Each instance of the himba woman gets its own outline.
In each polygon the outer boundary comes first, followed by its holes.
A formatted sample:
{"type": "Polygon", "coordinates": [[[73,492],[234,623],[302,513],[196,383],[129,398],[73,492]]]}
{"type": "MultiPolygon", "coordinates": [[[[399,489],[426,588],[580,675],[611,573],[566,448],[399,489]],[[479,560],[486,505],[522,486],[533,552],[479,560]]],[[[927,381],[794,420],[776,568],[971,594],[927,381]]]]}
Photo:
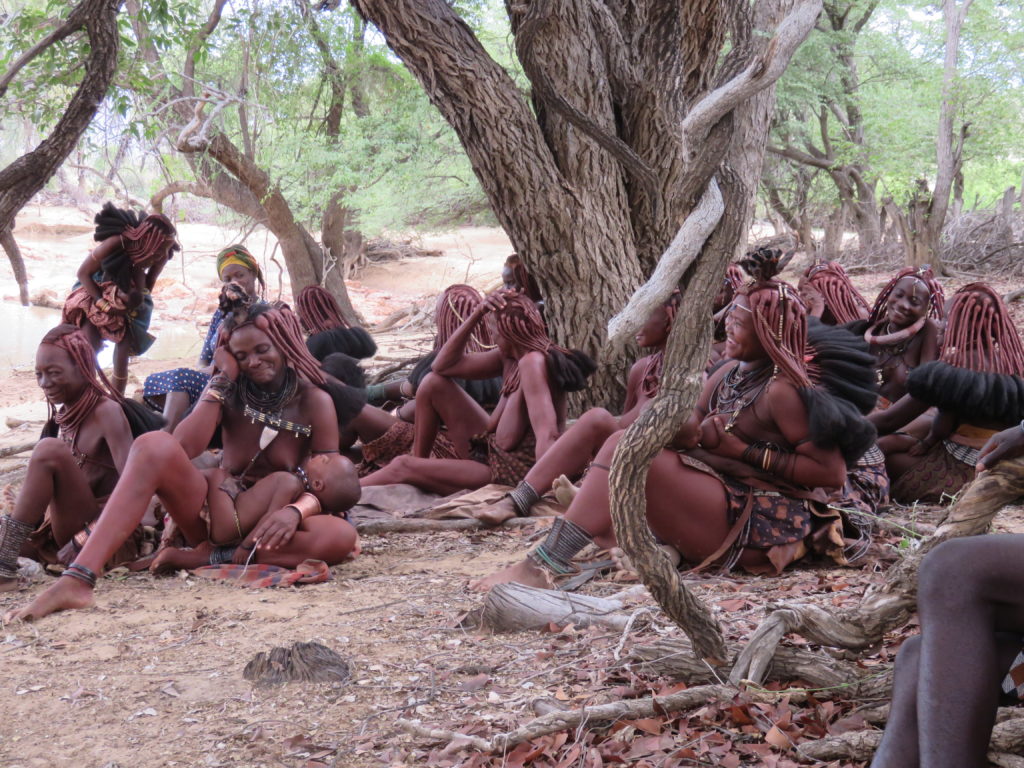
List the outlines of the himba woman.
{"type": "MultiPolygon", "coordinates": [[[[89,524],[96,519],[125,465],[134,435],[159,427],[159,419],[134,402],[122,399],[97,367],[94,350],[82,331],[67,323],[50,330],[41,340],[36,357],[36,378],[47,399],[51,415],[29,461],[24,483],[10,515],[0,516],[0,591],[17,587],[17,558],[21,554],[50,562],[70,561],[89,535],[89,524]]],[[[116,563],[134,559],[137,552],[128,546],[116,563]]]]}
{"type": "Polygon", "coordinates": [[[714,300],[712,308],[715,326],[709,361],[706,371],[710,373],[725,357],[724,349],[726,340],[725,321],[736,293],[747,281],[747,277],[738,263],[734,262],[729,264],[717,295],[714,300]]]}
{"type": "MultiPolygon", "coordinates": [[[[310,557],[336,564],[349,555],[356,545],[356,531],[347,521],[321,512],[319,503],[297,472],[310,454],[335,454],[338,449],[338,430],[332,389],[304,344],[298,321],[287,308],[237,302],[224,322],[221,341],[214,355],[215,372],[192,412],[179,425],[173,436],[159,431],[142,436],[133,443],[122,476],[81,552],[59,580],[26,607],[8,613],[7,618],[33,619],[56,611],[91,606],[96,578],[107,561],[142,518],[151,495],[156,494],[181,531],[187,543],[204,554],[211,564],[231,561],[237,553],[235,546],[214,547],[209,540],[212,531],[202,514],[210,490],[205,476],[190,460],[205,450],[216,427],[221,425],[223,445],[221,465],[230,476],[226,487],[236,494],[249,491],[266,502],[261,514],[242,520],[241,511],[231,521],[235,529],[235,543],[254,547],[252,560],[291,568],[310,557]],[[275,508],[272,503],[285,482],[280,473],[289,473],[291,503],[275,508]],[[259,446],[266,427],[277,432],[264,449],[259,446]],[[250,540],[243,525],[258,527],[260,541],[250,540]]],[[[330,479],[342,488],[320,494],[331,497],[338,512],[353,504],[360,494],[353,466],[342,459],[343,471],[330,472],[330,479]]]]}
{"type": "Polygon", "coordinates": [[[529,273],[519,254],[511,254],[504,263],[501,275],[503,284],[505,288],[524,295],[537,304],[539,309],[543,312],[543,298],[536,281],[529,273]]]}
{"type": "Polygon", "coordinates": [[[890,408],[871,417],[881,433],[895,432],[932,407],[938,408],[923,439],[908,434],[894,434],[879,441],[885,451],[894,499],[906,504],[917,500],[935,502],[956,494],[973,477],[979,450],[990,436],[1009,419],[1008,415],[1024,414],[1024,347],[1000,295],[984,283],[972,283],[961,288],[952,298],[940,359],[917,367],[907,377],[907,395],[890,408]]]}
{"type": "MultiPolygon", "coordinates": [[[[791,286],[774,279],[780,252],[764,249],[750,258],[748,269],[758,281],[741,289],[727,320],[727,355],[735,362],[721,366],[708,380],[692,415],[682,426],[673,444],[654,459],[647,478],[647,520],[654,534],[681,553],[686,561],[706,565],[718,561],[725,570],[738,564],[750,570],[777,572],[804,554],[823,489],[842,487],[847,462],[859,456],[874,437],[874,431],[853,405],[815,385],[805,364],[807,324],[804,306],[791,286]]],[[[605,548],[616,543],[609,510],[608,469],[621,432],[606,440],[565,516],[556,520],[543,543],[522,561],[476,584],[477,589],[512,581],[535,586],[551,586],[554,576],[573,572],[572,557],[591,541],[605,548]]]]}
{"type": "Polygon", "coordinates": [[[131,211],[119,209],[108,201],[95,217],[94,239],[100,243],[83,262],[77,273],[78,283],[65,301],[62,322],[74,324],[84,329],[97,352],[105,339],[115,343],[113,381],[115,389],[121,393],[125,391],[129,356],[142,355],[155,340],[148,333],[153,308],[152,291],[159,276],[174,250],[180,250],[175,229],[168,218],[161,214],[139,215],[131,211]]]}
{"type": "Polygon", "coordinates": [[[416,431],[413,455],[398,457],[384,468],[361,479],[363,485],[409,483],[428,491],[446,494],[461,489],[475,489],[490,483],[517,486],[536,459],[544,455],[564,429],[567,392],[583,389],[596,366],[584,352],[559,348],[548,336],[536,305],[524,295],[500,289],[478,306],[438,352],[431,374],[421,382],[416,399],[416,431]],[[453,378],[486,379],[501,374],[503,381],[500,400],[491,416],[454,383],[453,378]],[[428,459],[442,422],[447,427],[447,436],[458,459],[428,459]],[[466,355],[466,346],[481,327],[488,327],[497,349],[466,355]]]}
{"type": "MultiPolygon", "coordinates": [[[[219,307],[213,314],[199,357],[198,369],[181,368],[155,373],[146,377],[143,389],[143,400],[152,408],[163,413],[166,431],[172,432],[190,407],[197,401],[212,373],[212,361],[220,327],[224,317],[223,311],[219,307]]],[[[247,295],[256,298],[264,293],[266,285],[259,263],[243,245],[235,244],[221,250],[216,259],[217,274],[223,285],[233,283],[241,288],[247,295]]]]}
{"type": "Polygon", "coordinates": [[[528,516],[532,507],[551,489],[557,477],[564,474],[573,479],[579,477],[609,436],[631,425],[641,411],[651,402],[659,390],[664,364],[665,345],[682,296],[676,289],[667,301],[655,308],[636,335],[637,346],[654,350],[651,354],[641,358],[632,366],[628,375],[626,397],[622,415],[616,417],[603,408],[594,408],[587,411],[541,456],[519,484],[504,498],[495,504],[481,508],[474,513],[477,518],[489,524],[497,525],[514,516],[528,516]]]}
{"type": "Polygon", "coordinates": [[[798,289],[808,309],[808,315],[818,318],[827,325],[841,325],[868,318],[870,311],[869,304],[853,285],[843,267],[837,261],[823,262],[819,261],[811,265],[805,272],[798,285],[798,289]]]}
{"type": "MultiPolygon", "coordinates": [[[[463,284],[454,284],[446,288],[437,298],[434,315],[436,328],[432,351],[417,361],[409,375],[406,379],[373,385],[367,388],[367,402],[374,406],[382,406],[389,402],[406,401],[398,412],[399,418],[410,423],[415,419],[415,406],[411,401],[424,377],[429,374],[437,354],[451,336],[483,301],[482,295],[474,287],[463,284]]],[[[459,386],[467,392],[471,398],[488,411],[492,410],[500,397],[501,376],[479,381],[458,379],[459,386]]],[[[465,348],[467,354],[495,349],[486,326],[480,326],[471,337],[465,348]]],[[[390,447],[385,450],[381,445],[381,455],[396,456],[410,451],[412,440],[411,428],[408,432],[408,444],[400,450],[390,447]]]]}
{"type": "Polygon", "coordinates": [[[306,344],[310,352],[317,360],[322,361],[330,354],[341,353],[357,359],[365,359],[376,354],[377,346],[370,334],[364,329],[358,326],[353,326],[345,320],[336,299],[325,289],[316,285],[310,285],[302,289],[296,297],[295,310],[303,329],[307,335],[306,344]]]}

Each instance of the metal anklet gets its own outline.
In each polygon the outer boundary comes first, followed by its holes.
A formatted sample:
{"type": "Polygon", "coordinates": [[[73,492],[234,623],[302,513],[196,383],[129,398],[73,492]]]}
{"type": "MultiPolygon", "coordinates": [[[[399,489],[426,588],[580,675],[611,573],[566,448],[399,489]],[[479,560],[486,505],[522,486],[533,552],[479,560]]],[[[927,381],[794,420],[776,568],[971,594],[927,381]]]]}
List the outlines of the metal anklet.
{"type": "Polygon", "coordinates": [[[97,574],[90,569],[77,563],[71,563],[64,571],[61,575],[71,577],[83,582],[92,588],[95,587],[97,580],[97,574]]]}
{"type": "Polygon", "coordinates": [[[231,562],[233,558],[236,548],[233,544],[226,546],[222,546],[214,547],[210,555],[209,561],[210,565],[217,565],[231,562]]]}
{"type": "Polygon", "coordinates": [[[527,482],[523,480],[511,491],[507,495],[513,502],[517,516],[521,517],[525,517],[529,516],[530,510],[541,498],[539,493],[527,482]]]}
{"type": "Polygon", "coordinates": [[[574,572],[576,568],[572,564],[573,557],[592,541],[592,536],[580,526],[561,516],[555,520],[544,542],[529,553],[527,557],[536,564],[560,575],[574,572]]]}
{"type": "Polygon", "coordinates": [[[21,547],[31,533],[35,529],[34,525],[18,520],[8,515],[0,516],[0,577],[9,579],[17,577],[18,566],[17,562],[21,547]]]}

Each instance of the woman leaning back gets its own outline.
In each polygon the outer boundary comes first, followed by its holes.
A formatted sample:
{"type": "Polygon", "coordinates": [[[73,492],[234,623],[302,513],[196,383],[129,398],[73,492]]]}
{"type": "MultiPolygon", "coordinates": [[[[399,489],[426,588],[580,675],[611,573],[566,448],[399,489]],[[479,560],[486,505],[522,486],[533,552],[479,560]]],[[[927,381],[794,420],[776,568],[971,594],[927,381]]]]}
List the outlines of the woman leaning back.
{"type": "MultiPolygon", "coordinates": [[[[805,366],[807,323],[804,306],[791,286],[773,279],[778,266],[778,252],[760,251],[748,264],[758,281],[741,289],[727,320],[727,353],[731,361],[711,375],[690,418],[683,424],[672,445],[654,459],[647,478],[647,520],[654,534],[692,563],[720,563],[725,570],[737,564],[751,570],[776,572],[805,554],[813,520],[825,496],[819,490],[841,488],[846,476],[846,461],[854,461],[873,440],[874,431],[853,405],[812,384],[805,366]]],[[[554,576],[573,572],[572,559],[589,541],[610,548],[616,543],[609,510],[608,467],[622,432],[607,439],[564,517],[556,520],[544,542],[522,561],[475,584],[481,590],[503,581],[550,587],[554,576]]]]}
{"type": "MultiPolygon", "coordinates": [[[[133,443],[122,476],[80,554],[59,580],[25,607],[9,612],[5,618],[35,619],[57,611],[91,606],[96,578],[104,564],[143,517],[149,499],[156,493],[189,544],[196,547],[208,543],[210,531],[201,514],[208,494],[207,478],[190,461],[206,448],[218,424],[222,427],[222,466],[232,474],[241,490],[265,482],[281,482],[280,473],[294,474],[309,454],[332,454],[338,451],[338,427],[331,395],[326,390],[324,376],[305,347],[297,319],[289,310],[263,304],[233,308],[213,359],[217,371],[191,414],[183,420],[173,436],[161,431],[142,436],[133,443]],[[259,442],[266,425],[279,432],[263,450],[259,442]]],[[[266,512],[267,542],[256,549],[256,561],[292,565],[311,556],[334,564],[345,558],[356,545],[356,532],[345,519],[319,514],[305,502],[298,507],[290,505],[266,512]]],[[[348,471],[336,475],[333,480],[344,485],[348,505],[359,497],[355,470],[346,462],[348,471]]]]}

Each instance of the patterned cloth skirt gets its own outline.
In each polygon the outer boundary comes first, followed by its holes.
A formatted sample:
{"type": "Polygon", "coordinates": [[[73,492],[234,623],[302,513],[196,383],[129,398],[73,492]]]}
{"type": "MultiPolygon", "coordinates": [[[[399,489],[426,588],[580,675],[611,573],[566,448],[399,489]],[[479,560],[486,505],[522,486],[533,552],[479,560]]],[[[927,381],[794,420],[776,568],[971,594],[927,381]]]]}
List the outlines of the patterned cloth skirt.
{"type": "Polygon", "coordinates": [[[510,486],[516,486],[523,480],[536,461],[536,438],[531,428],[514,449],[506,450],[498,446],[494,433],[474,436],[471,440],[470,449],[470,458],[474,460],[488,465],[492,472],[491,483],[510,486]]]}
{"type": "Polygon", "coordinates": [[[917,458],[917,463],[892,483],[892,496],[895,501],[904,504],[910,504],[916,501],[938,503],[953,497],[967,484],[974,479],[978,453],[976,449],[946,440],[933,446],[927,454],[917,458]]]}
{"type": "MultiPolygon", "coordinates": [[[[362,445],[362,460],[357,468],[358,475],[362,477],[380,469],[397,457],[411,452],[413,446],[415,431],[415,425],[398,419],[383,435],[372,441],[362,445]]],[[[461,459],[445,432],[441,431],[437,434],[430,458],[461,459]]]]}
{"type": "Polygon", "coordinates": [[[187,368],[180,368],[151,374],[145,378],[143,390],[143,398],[146,404],[154,410],[161,411],[164,404],[157,402],[154,398],[165,396],[171,392],[182,392],[188,395],[190,405],[195,404],[209,380],[210,376],[200,371],[187,368]]]}

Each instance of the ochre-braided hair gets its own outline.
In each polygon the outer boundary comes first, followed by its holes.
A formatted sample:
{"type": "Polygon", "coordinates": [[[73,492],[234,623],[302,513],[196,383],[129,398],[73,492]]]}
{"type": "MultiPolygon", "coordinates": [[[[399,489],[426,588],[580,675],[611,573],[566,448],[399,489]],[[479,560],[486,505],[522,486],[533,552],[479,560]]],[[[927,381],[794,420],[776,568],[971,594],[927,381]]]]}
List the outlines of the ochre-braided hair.
{"type": "MultiPolygon", "coordinates": [[[[523,353],[537,351],[544,353],[547,359],[549,374],[556,385],[564,391],[576,391],[586,386],[586,379],[597,369],[594,361],[581,351],[566,349],[557,345],[548,337],[544,322],[535,303],[526,294],[506,294],[504,307],[493,311],[498,332],[504,339],[517,347],[523,353]]],[[[501,391],[504,396],[516,391],[520,385],[520,376],[518,361],[507,374],[501,391]]]]}
{"type": "Polygon", "coordinates": [[[746,296],[753,319],[754,329],[759,341],[779,372],[798,388],[806,388],[811,386],[804,359],[807,341],[807,323],[806,310],[795,289],[786,282],[775,279],[778,270],[781,253],[778,249],[762,248],[747,255],[740,263],[753,278],[753,282],[741,287],[737,294],[746,296]]]}
{"type": "Polygon", "coordinates": [[[885,318],[887,311],[886,304],[895,287],[903,278],[913,277],[923,285],[928,294],[928,316],[934,319],[942,319],[944,315],[944,308],[945,298],[942,286],[935,278],[930,266],[926,265],[921,267],[906,267],[902,269],[886,284],[877,297],[869,318],[869,327],[873,327],[885,318]]]}
{"type": "Polygon", "coordinates": [[[987,284],[978,282],[966,285],[954,294],[949,313],[940,360],[957,367],[976,371],[1024,376],[1024,347],[1001,296],[987,284]]]}
{"type": "Polygon", "coordinates": [[[226,347],[234,332],[247,325],[252,325],[265,333],[284,358],[286,364],[315,385],[323,387],[325,379],[319,363],[310,353],[306,346],[299,320],[286,305],[274,305],[264,302],[253,302],[243,297],[228,307],[232,310],[226,317],[219,336],[218,345],[226,347]]]}
{"type": "MultiPolygon", "coordinates": [[[[434,343],[434,351],[439,350],[453,334],[483,301],[481,294],[471,286],[463,284],[455,284],[446,288],[438,297],[435,310],[436,333],[434,343]]],[[[466,353],[483,352],[494,347],[488,328],[481,322],[474,330],[465,348],[466,353]]]]}
{"type": "Polygon", "coordinates": [[[873,373],[869,364],[872,359],[864,342],[844,329],[833,329],[848,338],[841,344],[829,343],[831,356],[836,357],[836,347],[850,346],[851,350],[838,350],[839,363],[852,364],[854,369],[840,373],[839,379],[863,376],[868,386],[866,398],[855,397],[836,385],[836,360],[829,360],[826,366],[821,354],[809,344],[807,311],[796,290],[785,282],[776,280],[782,251],[762,247],[739,262],[755,281],[740,289],[739,293],[747,297],[756,334],[766,353],[775,365],[776,373],[787,379],[796,387],[807,410],[810,439],[821,448],[838,448],[850,467],[876,439],[875,429],[861,414],[864,409],[874,402],[873,373]]]}
{"type": "Polygon", "coordinates": [[[86,382],[87,386],[78,400],[70,404],[65,404],[58,410],[48,401],[49,417],[72,442],[82,423],[105,397],[120,402],[124,399],[115,390],[97,365],[95,353],[84,332],[74,325],[63,324],[55,327],[46,333],[40,343],[52,345],[66,352],[86,382]]]}
{"type": "Polygon", "coordinates": [[[513,287],[519,292],[524,294],[534,302],[539,302],[542,298],[535,279],[530,275],[518,254],[512,254],[507,258],[504,266],[511,269],[513,287]]]}
{"type": "Polygon", "coordinates": [[[832,315],[836,323],[841,325],[866,318],[870,311],[869,304],[853,285],[844,269],[837,261],[813,263],[806,271],[804,275],[810,285],[822,295],[827,309],[832,315]]]}
{"type": "Polygon", "coordinates": [[[345,320],[333,295],[322,287],[315,285],[309,285],[302,289],[296,298],[295,312],[303,328],[307,334],[313,334],[334,329],[339,327],[346,328],[352,327],[345,320]]]}
{"type": "MultiPolygon", "coordinates": [[[[652,398],[658,393],[664,366],[665,351],[663,347],[652,355],[644,369],[640,385],[640,394],[645,397],[652,398]]],[[[681,293],[677,288],[663,304],[667,317],[666,333],[670,333],[677,314],[681,298],[681,293]]]]}

